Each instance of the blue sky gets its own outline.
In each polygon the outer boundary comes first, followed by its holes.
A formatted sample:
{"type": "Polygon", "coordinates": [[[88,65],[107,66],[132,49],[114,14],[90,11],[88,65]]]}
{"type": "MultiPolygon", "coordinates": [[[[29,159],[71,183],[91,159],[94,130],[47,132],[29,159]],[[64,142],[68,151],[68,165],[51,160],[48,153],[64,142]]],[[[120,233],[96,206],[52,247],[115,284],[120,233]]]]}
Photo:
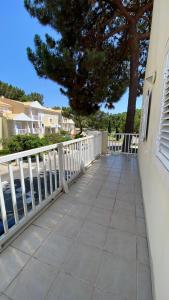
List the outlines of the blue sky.
{"type": "MultiPolygon", "coordinates": [[[[28,93],[35,91],[44,95],[45,105],[51,107],[55,105],[64,106],[68,105],[68,101],[66,97],[61,94],[58,85],[52,81],[39,78],[30,62],[27,60],[26,49],[28,46],[33,47],[33,42],[34,36],[37,32],[42,38],[46,33],[55,34],[50,28],[44,27],[35,19],[30,17],[30,16],[24,8],[23,0],[7,0],[1,1],[0,20],[0,39],[1,43],[0,50],[0,80],[8,83],[23,89],[28,93]]],[[[126,111],[127,107],[127,92],[115,106],[115,109],[108,112],[114,113],[126,111]]],[[[141,98],[137,102],[137,107],[141,107],[141,98]]]]}

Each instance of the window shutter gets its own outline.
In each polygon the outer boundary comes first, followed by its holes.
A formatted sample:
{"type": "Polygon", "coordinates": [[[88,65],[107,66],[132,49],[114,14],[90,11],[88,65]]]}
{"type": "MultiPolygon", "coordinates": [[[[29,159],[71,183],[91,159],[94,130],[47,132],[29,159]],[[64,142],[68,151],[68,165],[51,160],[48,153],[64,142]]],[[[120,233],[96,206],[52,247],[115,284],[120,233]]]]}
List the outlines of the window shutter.
{"type": "Polygon", "coordinates": [[[161,114],[160,127],[159,146],[159,151],[162,155],[164,158],[163,163],[164,161],[168,168],[169,160],[169,54],[167,57],[164,75],[164,83],[163,92],[162,107],[161,114]]]}

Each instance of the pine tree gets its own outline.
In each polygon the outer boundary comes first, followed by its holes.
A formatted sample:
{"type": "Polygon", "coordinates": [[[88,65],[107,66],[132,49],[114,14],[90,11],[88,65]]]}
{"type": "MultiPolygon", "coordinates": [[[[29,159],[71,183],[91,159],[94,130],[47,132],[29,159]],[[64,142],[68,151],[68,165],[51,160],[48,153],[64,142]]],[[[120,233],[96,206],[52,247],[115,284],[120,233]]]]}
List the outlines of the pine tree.
{"type": "Polygon", "coordinates": [[[55,31],[60,33],[59,38],[56,40],[47,34],[45,43],[37,34],[35,37],[35,52],[28,48],[28,57],[34,66],[37,73],[40,77],[48,78],[58,83],[61,87],[61,92],[68,97],[71,107],[81,115],[94,113],[100,108],[100,104],[103,103],[109,107],[113,107],[113,103],[119,100],[122,95],[125,91],[128,83],[128,71],[126,67],[126,62],[119,63],[119,57],[122,55],[111,45],[105,45],[96,40],[94,32],[85,38],[85,32],[87,33],[89,28],[93,27],[93,17],[90,18],[93,8],[86,0],[80,0],[62,1],[50,0],[33,1],[25,0],[25,7],[32,16],[37,18],[41,24],[51,26],[55,31]]]}
{"type": "Polygon", "coordinates": [[[25,91],[17,87],[15,87],[11,85],[4,82],[0,81],[0,96],[3,96],[10,99],[19,101],[23,102],[34,101],[38,101],[42,106],[43,104],[43,95],[36,92],[33,92],[29,94],[26,94],[25,91]]]}
{"type": "Polygon", "coordinates": [[[61,91],[68,96],[71,107],[81,114],[87,114],[97,111],[101,103],[105,103],[109,108],[113,108],[113,103],[119,100],[121,96],[125,91],[128,85],[129,91],[128,108],[125,129],[126,132],[133,132],[137,96],[142,93],[143,82],[149,41],[153,3],[153,0],[104,0],[100,1],[94,0],[32,0],[25,0],[25,6],[31,16],[36,17],[41,24],[51,26],[54,31],[60,34],[57,40],[47,35],[44,43],[38,35],[35,36],[35,53],[28,47],[28,57],[33,64],[38,75],[45,78],[49,78],[62,86],[61,91]]]}

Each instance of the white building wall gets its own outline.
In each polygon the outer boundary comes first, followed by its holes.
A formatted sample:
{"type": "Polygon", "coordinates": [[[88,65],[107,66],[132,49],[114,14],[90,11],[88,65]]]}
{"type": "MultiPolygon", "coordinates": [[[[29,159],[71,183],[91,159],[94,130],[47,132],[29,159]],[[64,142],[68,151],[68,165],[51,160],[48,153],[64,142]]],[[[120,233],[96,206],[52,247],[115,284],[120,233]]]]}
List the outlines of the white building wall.
{"type": "Polygon", "coordinates": [[[152,268],[152,275],[154,298],[156,300],[169,300],[169,173],[157,156],[157,142],[159,130],[160,117],[163,83],[163,74],[165,59],[167,48],[169,52],[169,0],[154,0],[154,7],[152,29],[148,60],[146,75],[144,90],[144,98],[146,95],[148,90],[152,91],[152,99],[150,116],[149,131],[147,141],[141,143],[139,150],[139,162],[143,193],[147,226],[152,268]],[[154,76],[156,71],[156,80],[154,84],[149,77],[154,76]]]}

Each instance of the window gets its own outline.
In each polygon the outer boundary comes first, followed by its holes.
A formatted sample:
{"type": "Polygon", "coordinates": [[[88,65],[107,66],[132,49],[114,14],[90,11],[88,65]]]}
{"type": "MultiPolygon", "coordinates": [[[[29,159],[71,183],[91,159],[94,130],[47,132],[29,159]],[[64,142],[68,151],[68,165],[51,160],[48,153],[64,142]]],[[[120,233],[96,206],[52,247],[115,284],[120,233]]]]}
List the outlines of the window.
{"type": "Polygon", "coordinates": [[[159,144],[158,149],[158,155],[161,160],[167,168],[168,170],[169,168],[169,53],[167,56],[165,69],[164,72],[164,82],[162,100],[162,105],[160,123],[160,129],[158,143],[159,144]]]}
{"type": "Polygon", "coordinates": [[[140,140],[144,142],[145,141],[147,140],[148,135],[149,121],[151,105],[151,97],[152,95],[150,91],[148,91],[144,100],[142,110],[142,120],[141,125],[140,140]]]}

